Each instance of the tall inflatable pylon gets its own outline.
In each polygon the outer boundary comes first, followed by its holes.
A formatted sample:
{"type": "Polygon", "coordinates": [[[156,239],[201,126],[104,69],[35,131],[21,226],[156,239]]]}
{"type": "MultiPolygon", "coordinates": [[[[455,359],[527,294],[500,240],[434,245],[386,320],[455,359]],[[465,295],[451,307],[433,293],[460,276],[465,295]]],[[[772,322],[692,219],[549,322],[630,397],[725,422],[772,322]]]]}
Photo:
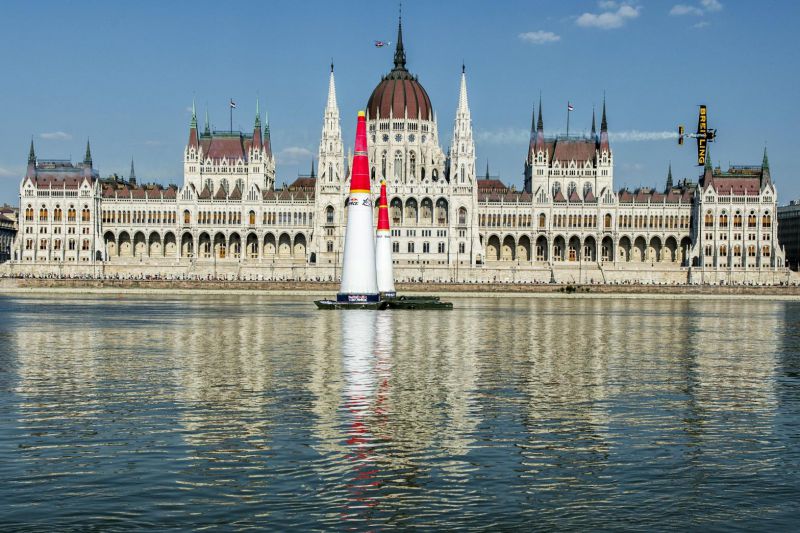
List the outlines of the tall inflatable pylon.
{"type": "Polygon", "coordinates": [[[376,238],[376,265],[378,290],[382,298],[392,298],[396,297],[396,292],[394,283],[391,234],[389,223],[386,182],[382,179],[381,184],[378,211],[378,222],[376,238]]]}
{"type": "Polygon", "coordinates": [[[341,287],[337,297],[337,302],[379,302],[375,255],[375,244],[372,224],[373,216],[370,184],[365,113],[359,110],[355,142],[355,151],[352,165],[350,189],[347,205],[347,223],[345,237],[341,287]]]}

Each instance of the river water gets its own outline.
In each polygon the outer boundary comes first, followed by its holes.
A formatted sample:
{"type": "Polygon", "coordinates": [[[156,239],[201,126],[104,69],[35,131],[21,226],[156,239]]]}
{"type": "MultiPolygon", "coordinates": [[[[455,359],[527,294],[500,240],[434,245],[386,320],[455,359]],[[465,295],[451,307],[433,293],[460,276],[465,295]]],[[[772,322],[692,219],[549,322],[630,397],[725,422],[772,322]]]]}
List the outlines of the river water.
{"type": "Polygon", "coordinates": [[[316,311],[308,297],[206,295],[120,296],[0,296],[0,529],[254,528],[275,530],[490,529],[798,529],[800,515],[800,303],[745,300],[652,300],[531,298],[455,299],[455,311],[316,311]]]}

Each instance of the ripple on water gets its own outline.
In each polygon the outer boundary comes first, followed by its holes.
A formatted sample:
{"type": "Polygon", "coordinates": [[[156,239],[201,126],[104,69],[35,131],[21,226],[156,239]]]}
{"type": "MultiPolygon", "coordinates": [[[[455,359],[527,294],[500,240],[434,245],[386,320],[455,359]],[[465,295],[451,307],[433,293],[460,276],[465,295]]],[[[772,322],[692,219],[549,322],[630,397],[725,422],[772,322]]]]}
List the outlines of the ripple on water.
{"type": "Polygon", "coordinates": [[[0,298],[0,457],[0,526],[44,528],[160,528],[381,529],[404,528],[453,529],[639,529],[796,527],[800,486],[800,305],[786,302],[672,300],[460,299],[453,313],[319,313],[303,298],[227,296],[87,297],[53,300],[34,297],[0,298]]]}

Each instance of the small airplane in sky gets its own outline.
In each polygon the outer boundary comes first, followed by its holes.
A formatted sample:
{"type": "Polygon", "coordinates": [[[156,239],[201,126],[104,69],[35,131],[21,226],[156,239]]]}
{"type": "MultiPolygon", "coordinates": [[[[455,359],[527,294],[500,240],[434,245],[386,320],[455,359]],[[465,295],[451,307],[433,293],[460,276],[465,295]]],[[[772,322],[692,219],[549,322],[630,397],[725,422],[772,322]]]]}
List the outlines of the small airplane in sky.
{"type": "Polygon", "coordinates": [[[686,133],[683,125],[678,125],[678,144],[683,146],[685,138],[695,138],[697,142],[697,165],[701,166],[705,165],[707,152],[707,144],[714,141],[716,137],[716,129],[708,128],[708,124],[707,109],[706,105],[699,105],[698,125],[696,133],[686,133]]]}
{"type": "Polygon", "coordinates": [[[379,48],[383,47],[388,46],[392,43],[388,41],[375,40],[374,43],[375,47],[379,48]]]}

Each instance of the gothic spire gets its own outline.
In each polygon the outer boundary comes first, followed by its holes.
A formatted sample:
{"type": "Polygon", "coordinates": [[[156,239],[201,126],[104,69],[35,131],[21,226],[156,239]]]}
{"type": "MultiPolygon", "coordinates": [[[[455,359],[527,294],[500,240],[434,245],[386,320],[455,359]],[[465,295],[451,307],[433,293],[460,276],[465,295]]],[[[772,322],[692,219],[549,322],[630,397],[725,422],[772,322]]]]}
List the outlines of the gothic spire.
{"type": "Polygon", "coordinates": [[[530,132],[531,130],[531,138],[533,139],[535,135],[536,127],[536,106],[534,102],[532,110],[531,127],[530,132]]]}
{"type": "Polygon", "coordinates": [[[30,148],[29,152],[28,163],[31,164],[35,164],[36,160],[36,156],[35,154],[33,138],[31,138],[30,148]]]}
{"type": "Polygon", "coordinates": [[[131,164],[129,176],[129,181],[130,183],[135,185],[136,183],[136,178],[134,166],[134,161],[132,157],[131,160],[131,164]]]}
{"type": "Polygon", "coordinates": [[[259,99],[257,96],[256,103],[256,111],[254,128],[256,128],[260,130],[261,126],[260,108],[260,104],[259,99]]]}
{"type": "Polygon", "coordinates": [[[192,107],[192,116],[190,122],[190,128],[196,129],[197,127],[197,121],[195,104],[195,100],[193,98],[192,107]]]}
{"type": "Polygon", "coordinates": [[[89,139],[87,138],[86,152],[85,154],[84,163],[90,166],[92,165],[92,159],[89,139]]]}
{"type": "Polygon", "coordinates": [[[607,129],[606,106],[604,96],[603,102],[603,106],[601,122],[600,137],[600,151],[610,151],[609,138],[607,129]]]}
{"type": "Polygon", "coordinates": [[[329,88],[327,102],[326,106],[326,110],[329,111],[333,110],[337,108],[336,95],[335,83],[334,70],[334,66],[332,61],[331,66],[329,81],[329,88]]]}
{"type": "Polygon", "coordinates": [[[208,111],[208,105],[206,104],[205,114],[204,135],[210,135],[210,125],[208,111]]]}
{"type": "Polygon", "coordinates": [[[769,170],[769,164],[766,145],[764,148],[762,163],[762,170],[769,170]]]}
{"type": "Polygon", "coordinates": [[[406,57],[403,44],[402,35],[402,17],[400,14],[398,28],[398,33],[396,45],[396,49],[394,57],[394,64],[396,70],[406,70],[405,66],[406,64],[406,57]]]}
{"type": "Polygon", "coordinates": [[[666,182],[666,192],[669,192],[673,187],[673,178],[671,168],[671,161],[668,168],[668,174],[666,182]]]}
{"type": "Polygon", "coordinates": [[[596,132],[595,111],[593,106],[592,117],[591,135],[593,139],[596,139],[596,132]]]}
{"type": "Polygon", "coordinates": [[[314,159],[312,156],[311,163],[311,169],[310,176],[311,178],[315,178],[315,170],[314,159]]]}
{"type": "Polygon", "coordinates": [[[464,65],[462,63],[462,73],[460,85],[459,99],[457,113],[469,113],[468,100],[467,93],[466,78],[464,65]]]}
{"type": "Polygon", "coordinates": [[[601,133],[603,132],[607,132],[607,127],[606,110],[605,97],[603,101],[603,106],[601,124],[601,133]]]}
{"type": "Polygon", "coordinates": [[[769,163],[767,153],[767,149],[765,145],[764,149],[764,153],[762,163],[762,185],[764,184],[771,183],[771,175],[769,167],[769,163]]]}
{"type": "Polygon", "coordinates": [[[543,125],[542,110],[542,106],[541,95],[540,93],[539,104],[538,116],[537,125],[537,132],[543,132],[543,125]]]}
{"type": "Polygon", "coordinates": [[[489,165],[489,161],[487,157],[486,171],[485,178],[487,180],[491,179],[490,178],[489,165]]]}

